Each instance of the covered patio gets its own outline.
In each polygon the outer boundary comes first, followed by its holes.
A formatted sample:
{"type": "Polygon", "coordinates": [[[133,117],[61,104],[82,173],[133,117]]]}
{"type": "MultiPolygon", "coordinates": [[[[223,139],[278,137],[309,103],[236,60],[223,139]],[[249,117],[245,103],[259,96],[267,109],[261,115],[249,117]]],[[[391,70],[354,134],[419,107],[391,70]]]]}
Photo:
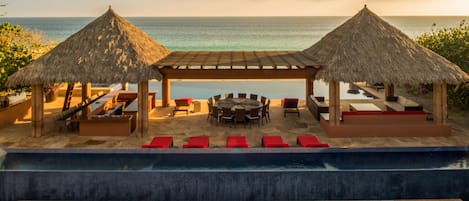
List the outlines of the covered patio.
{"type": "Polygon", "coordinates": [[[370,137],[399,136],[405,137],[412,136],[447,136],[451,134],[451,127],[447,122],[448,117],[447,108],[447,84],[457,84],[469,80],[469,75],[463,71],[457,66],[443,57],[424,47],[419,45],[399,30],[388,23],[365,7],[360,12],[325,36],[317,43],[303,51],[307,55],[317,60],[322,66],[315,77],[329,82],[329,111],[327,115],[321,115],[320,123],[330,137],[370,137]],[[394,84],[433,84],[433,108],[430,114],[425,116],[426,112],[410,111],[378,112],[372,113],[349,112],[343,113],[349,109],[340,107],[339,82],[352,82],[384,83],[385,89],[385,100],[397,99],[394,93],[394,84]]]}

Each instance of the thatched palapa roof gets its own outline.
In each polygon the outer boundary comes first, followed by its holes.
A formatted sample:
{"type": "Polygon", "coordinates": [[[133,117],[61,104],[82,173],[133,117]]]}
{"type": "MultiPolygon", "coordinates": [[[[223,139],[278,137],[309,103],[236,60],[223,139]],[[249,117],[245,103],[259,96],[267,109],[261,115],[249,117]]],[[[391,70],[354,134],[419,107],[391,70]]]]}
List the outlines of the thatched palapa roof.
{"type": "Polygon", "coordinates": [[[316,77],[320,79],[350,82],[366,81],[372,83],[428,83],[439,82],[456,83],[469,80],[469,76],[456,65],[441,56],[426,48],[419,45],[399,30],[386,22],[368,9],[365,7],[360,12],[328,34],[315,44],[309,48],[305,49],[304,53],[317,60],[322,66],[316,77]]]}
{"type": "Polygon", "coordinates": [[[135,83],[142,81],[153,79],[161,79],[161,74],[149,66],[156,62],[170,53],[168,49],[164,47],[138,28],[123,18],[119,16],[110,8],[107,12],[61,43],[53,49],[13,75],[9,77],[8,83],[10,86],[21,85],[43,84],[61,82],[76,82],[113,83],[128,82],[135,83]]]}

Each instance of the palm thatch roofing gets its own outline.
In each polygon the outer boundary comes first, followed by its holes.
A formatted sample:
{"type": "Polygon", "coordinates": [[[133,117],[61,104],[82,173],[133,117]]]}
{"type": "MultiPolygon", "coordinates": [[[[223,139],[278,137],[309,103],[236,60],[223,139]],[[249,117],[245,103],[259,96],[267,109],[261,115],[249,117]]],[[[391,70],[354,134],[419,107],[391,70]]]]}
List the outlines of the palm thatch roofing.
{"type": "Polygon", "coordinates": [[[276,69],[279,67],[285,67],[289,69],[299,69],[307,67],[314,67],[319,68],[320,66],[312,59],[300,51],[175,51],[170,53],[170,54],[153,65],[159,69],[169,67],[176,69],[219,69],[219,67],[243,67],[246,69],[271,69],[276,69]]]}
{"type": "Polygon", "coordinates": [[[150,65],[156,62],[170,53],[168,49],[164,47],[138,28],[123,18],[119,16],[110,8],[107,12],[93,21],[78,32],[72,35],[49,52],[9,77],[8,82],[8,86],[23,85],[44,84],[62,82],[80,82],[84,83],[88,82],[99,83],[117,83],[128,82],[135,83],[152,79],[161,79],[161,74],[157,71],[151,68],[150,65]]]}
{"type": "Polygon", "coordinates": [[[419,45],[399,30],[386,22],[368,9],[365,7],[360,12],[328,34],[315,44],[309,48],[305,49],[303,52],[316,60],[321,64],[322,68],[318,71],[317,78],[329,81],[333,80],[336,81],[355,82],[364,81],[372,83],[428,83],[439,82],[456,83],[469,80],[469,76],[456,65],[441,56],[426,48],[419,45]]]}

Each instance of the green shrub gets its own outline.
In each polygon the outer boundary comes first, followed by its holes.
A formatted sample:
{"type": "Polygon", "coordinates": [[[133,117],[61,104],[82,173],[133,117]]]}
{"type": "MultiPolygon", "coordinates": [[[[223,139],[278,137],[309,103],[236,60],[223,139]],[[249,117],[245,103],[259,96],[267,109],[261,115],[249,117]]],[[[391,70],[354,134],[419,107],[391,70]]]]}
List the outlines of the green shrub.
{"type": "MultiPolygon", "coordinates": [[[[435,29],[429,33],[425,33],[416,38],[416,42],[425,47],[428,48],[444,57],[459,66],[467,73],[469,72],[469,26],[464,19],[458,27],[439,29],[435,29]]],[[[454,106],[463,109],[469,109],[469,83],[458,86],[448,86],[448,102],[449,106],[454,106]]]]}

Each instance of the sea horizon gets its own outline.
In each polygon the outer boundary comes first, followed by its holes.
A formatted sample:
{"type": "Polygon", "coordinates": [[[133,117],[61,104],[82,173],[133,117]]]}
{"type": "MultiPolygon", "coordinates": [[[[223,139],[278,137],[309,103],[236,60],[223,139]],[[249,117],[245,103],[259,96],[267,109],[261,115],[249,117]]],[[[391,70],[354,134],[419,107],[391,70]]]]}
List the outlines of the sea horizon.
{"type": "MultiPolygon", "coordinates": [[[[157,41],[172,51],[192,51],[196,50],[215,51],[264,51],[283,50],[298,51],[308,48],[349,18],[345,16],[276,16],[270,17],[262,16],[251,17],[247,16],[225,17],[212,16],[208,17],[162,17],[125,17],[132,23],[141,29],[157,41]]],[[[251,81],[247,83],[241,83],[233,80],[193,81],[182,81],[172,80],[171,85],[172,90],[171,99],[189,96],[200,99],[204,99],[214,95],[235,92],[257,93],[272,98],[295,97],[304,98],[305,84],[304,80],[287,80],[251,81]]],[[[19,24],[27,28],[41,33],[47,40],[59,42],[64,40],[81,29],[95,18],[91,17],[1,17],[0,22],[8,21],[13,24],[19,24]]],[[[458,26],[462,20],[469,20],[469,16],[415,16],[411,17],[398,16],[394,17],[382,17],[388,22],[402,31],[412,38],[431,31],[435,28],[444,28],[458,26]]],[[[315,86],[315,95],[328,97],[328,85],[316,84],[322,87],[315,86]]],[[[161,91],[161,82],[150,81],[150,90],[156,90],[161,91]]],[[[136,85],[129,85],[130,90],[136,90],[136,85]]],[[[345,98],[350,96],[344,92],[341,96],[345,98]]],[[[356,98],[364,98],[363,95],[356,98]]],[[[344,85],[345,90],[349,87],[344,85]]]]}

